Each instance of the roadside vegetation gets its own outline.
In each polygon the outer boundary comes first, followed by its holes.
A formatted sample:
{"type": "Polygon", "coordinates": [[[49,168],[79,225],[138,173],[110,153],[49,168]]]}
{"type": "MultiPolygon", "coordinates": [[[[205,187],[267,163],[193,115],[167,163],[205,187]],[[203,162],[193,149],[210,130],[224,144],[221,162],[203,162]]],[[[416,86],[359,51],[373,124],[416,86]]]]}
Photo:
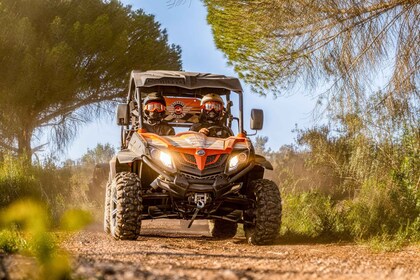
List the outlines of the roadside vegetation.
{"type": "Polygon", "coordinates": [[[417,0],[387,1],[334,0],[328,1],[239,1],[204,0],[208,13],[207,19],[212,28],[215,44],[225,55],[240,77],[258,94],[280,96],[291,94],[308,94],[318,102],[313,114],[325,124],[302,130],[298,128],[296,143],[281,148],[277,151],[268,151],[263,148],[267,140],[261,137],[256,140],[259,150],[273,161],[275,169],[270,176],[281,186],[284,200],[283,227],[283,237],[319,238],[337,240],[368,240],[374,248],[386,243],[385,250],[420,240],[420,143],[419,44],[415,44],[420,37],[419,5],[417,0]]]}
{"type": "Polygon", "coordinates": [[[70,279],[71,268],[69,255],[60,248],[60,243],[71,236],[71,233],[76,231],[94,221],[102,221],[102,206],[104,178],[94,175],[96,164],[110,159],[114,152],[114,148],[107,144],[103,145],[99,144],[93,149],[89,149],[85,155],[78,161],[68,160],[58,165],[58,160],[54,158],[49,158],[42,162],[38,162],[28,165],[26,161],[12,155],[4,155],[0,164],[0,233],[0,253],[17,253],[33,257],[36,262],[35,271],[24,274],[39,279],[70,279]],[[101,201],[97,200],[100,195],[101,201]]]}
{"type": "Polygon", "coordinates": [[[29,165],[26,160],[22,160],[18,157],[8,154],[4,155],[0,164],[0,209],[6,208],[10,205],[19,200],[26,199],[46,205],[50,221],[53,225],[57,225],[60,218],[67,210],[76,208],[85,210],[91,212],[98,220],[102,214],[102,205],[103,195],[102,190],[106,182],[107,176],[99,172],[95,168],[98,163],[105,163],[110,160],[115,152],[114,148],[108,144],[99,144],[93,149],[89,149],[78,161],[66,160],[60,164],[58,158],[50,157],[41,162],[35,162],[29,165]]]}
{"type": "MultiPolygon", "coordinates": [[[[346,123],[334,130],[330,127],[324,126],[303,130],[297,130],[297,144],[283,147],[276,152],[266,150],[264,144],[268,139],[263,137],[257,138],[259,151],[274,163],[274,172],[270,172],[268,176],[280,186],[283,196],[283,217],[282,234],[284,242],[290,240],[305,241],[360,241],[372,245],[372,248],[383,250],[393,250],[402,246],[420,242],[420,146],[418,130],[401,129],[401,135],[396,135],[393,142],[378,142],[359,132],[350,132],[346,123]]],[[[351,117],[342,121],[354,122],[351,117]]]]}
{"type": "Polygon", "coordinates": [[[31,255],[39,262],[41,270],[33,274],[40,279],[66,279],[69,275],[69,260],[59,247],[59,241],[52,232],[59,230],[70,230],[79,228],[87,223],[92,215],[99,220],[102,215],[101,175],[92,179],[97,153],[103,147],[102,156],[107,157],[114,152],[111,147],[105,145],[88,152],[81,160],[76,162],[69,160],[63,163],[53,156],[40,160],[37,155],[45,149],[57,154],[62,152],[76,135],[78,127],[113,111],[113,105],[125,96],[127,86],[125,77],[134,69],[148,70],[152,69],[177,70],[181,68],[181,48],[168,42],[168,34],[153,17],[140,9],[136,10],[117,1],[83,0],[62,1],[56,0],[47,1],[43,0],[0,0],[0,89],[0,273],[4,253],[19,253],[31,255]]]}
{"type": "MultiPolygon", "coordinates": [[[[44,204],[28,199],[19,199],[0,211],[0,254],[5,253],[19,253],[31,258],[35,261],[32,266],[25,268],[29,271],[21,271],[22,274],[33,279],[70,279],[71,270],[70,259],[67,253],[60,247],[60,243],[66,238],[70,236],[69,233],[79,230],[92,221],[91,216],[89,212],[73,209],[67,210],[60,218],[60,222],[58,226],[53,226],[51,222],[51,217],[44,204]],[[65,233],[57,234],[57,230],[65,231],[65,233]]],[[[8,275],[4,276],[8,279],[8,275]]]]}
{"type": "MultiPolygon", "coordinates": [[[[351,1],[345,5],[338,1],[300,1],[250,1],[246,2],[205,0],[217,47],[225,53],[239,75],[259,93],[279,95],[304,80],[311,90],[317,86],[330,88],[319,96],[320,109],[324,110],[327,124],[306,129],[296,129],[297,142],[274,151],[265,148],[268,138],[260,137],[256,139],[257,152],[267,157],[274,165],[274,171],[266,175],[280,186],[283,197],[282,242],[302,241],[347,241],[366,242],[377,250],[393,250],[402,246],[420,242],[420,155],[419,44],[413,44],[419,37],[419,4],[415,1],[373,1],[371,7],[362,6],[362,1],[351,1]],[[383,68],[383,61],[392,61],[389,79],[377,90],[377,72],[383,68]],[[331,2],[336,9],[326,7],[331,2]],[[297,25],[301,29],[293,33],[297,25]]],[[[168,44],[167,34],[151,16],[124,6],[117,1],[18,1],[0,0],[0,58],[2,65],[0,72],[0,253],[24,253],[35,257],[41,265],[43,278],[60,279],[69,275],[68,257],[57,246],[58,240],[50,231],[79,229],[91,220],[90,213],[99,221],[102,215],[103,177],[93,175],[96,164],[106,162],[115,151],[108,145],[99,145],[76,162],[69,160],[61,164],[53,156],[43,160],[32,160],[33,156],[47,144],[59,151],[73,138],[77,127],[103,114],[112,102],[123,96],[126,90],[125,78],[131,69],[181,69],[181,48],[168,44]],[[33,143],[47,132],[51,132],[51,143],[33,143]]]]}

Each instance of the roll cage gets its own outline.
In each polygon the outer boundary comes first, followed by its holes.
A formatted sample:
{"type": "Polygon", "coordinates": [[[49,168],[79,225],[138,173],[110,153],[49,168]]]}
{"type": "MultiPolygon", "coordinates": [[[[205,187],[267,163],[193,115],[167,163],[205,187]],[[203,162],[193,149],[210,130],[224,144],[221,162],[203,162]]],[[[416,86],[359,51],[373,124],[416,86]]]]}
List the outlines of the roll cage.
{"type": "MultiPolygon", "coordinates": [[[[225,125],[231,127],[233,118],[238,120],[239,133],[244,134],[243,119],[243,98],[242,89],[240,82],[237,78],[221,75],[205,73],[201,73],[177,71],[151,71],[141,72],[135,70],[131,72],[127,99],[127,103],[131,112],[138,116],[138,129],[143,129],[143,123],[143,107],[138,105],[142,103],[143,99],[149,92],[158,92],[162,94],[167,101],[171,101],[167,106],[171,111],[172,115],[175,110],[176,105],[185,104],[189,109],[193,116],[184,116],[177,118],[170,117],[166,119],[172,126],[179,127],[188,127],[198,121],[199,105],[200,100],[206,93],[216,93],[226,98],[226,109],[224,119],[225,125]],[[231,93],[237,93],[239,102],[239,117],[232,117],[231,107],[232,103],[231,98],[231,93]]],[[[125,129],[130,130],[130,125],[127,125],[125,129]]]]}

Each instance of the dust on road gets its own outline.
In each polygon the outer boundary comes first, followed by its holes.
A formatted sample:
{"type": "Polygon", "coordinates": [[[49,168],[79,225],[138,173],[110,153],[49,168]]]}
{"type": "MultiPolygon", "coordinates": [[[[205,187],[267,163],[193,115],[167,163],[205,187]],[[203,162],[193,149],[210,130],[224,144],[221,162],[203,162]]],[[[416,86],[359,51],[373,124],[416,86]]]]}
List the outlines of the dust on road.
{"type": "Polygon", "coordinates": [[[375,253],[363,246],[351,244],[344,245],[330,244],[292,245],[286,244],[267,246],[252,246],[245,243],[245,238],[240,235],[232,239],[218,240],[211,238],[203,221],[197,232],[180,228],[180,222],[176,220],[160,220],[149,222],[143,222],[141,237],[136,241],[116,241],[98,229],[83,231],[66,242],[64,247],[75,256],[75,276],[90,279],[276,279],[420,279],[420,247],[406,248],[399,252],[383,253],[375,253]]]}

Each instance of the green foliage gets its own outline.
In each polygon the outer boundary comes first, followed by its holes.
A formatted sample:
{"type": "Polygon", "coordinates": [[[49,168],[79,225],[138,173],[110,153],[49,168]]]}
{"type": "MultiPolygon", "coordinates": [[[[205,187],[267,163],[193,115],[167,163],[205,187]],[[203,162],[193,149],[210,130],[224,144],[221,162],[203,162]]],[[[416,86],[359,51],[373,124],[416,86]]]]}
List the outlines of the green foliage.
{"type": "Polygon", "coordinates": [[[42,191],[39,182],[34,175],[34,167],[27,165],[25,160],[21,160],[18,158],[6,155],[3,162],[0,162],[0,208],[8,205],[14,201],[27,197],[38,200],[41,200],[42,196],[42,191]]]}
{"type": "Polygon", "coordinates": [[[268,141],[268,137],[257,136],[254,143],[253,143],[255,151],[256,154],[261,155],[266,155],[270,153],[271,149],[267,149],[266,146],[266,145],[268,141]]]}
{"type": "Polygon", "coordinates": [[[6,155],[3,162],[0,162],[0,209],[8,206],[14,202],[22,199],[29,198],[32,200],[41,202],[47,205],[49,210],[50,215],[54,224],[56,224],[65,211],[72,208],[92,208],[91,202],[88,201],[87,194],[89,187],[89,183],[92,176],[93,169],[88,167],[76,166],[67,166],[59,167],[54,162],[54,158],[48,158],[44,162],[29,165],[23,161],[18,157],[6,155]]]}
{"type": "MultiPolygon", "coordinates": [[[[15,202],[5,209],[0,214],[0,249],[8,253],[26,253],[35,257],[40,267],[40,272],[39,279],[69,279],[71,270],[70,264],[66,253],[61,250],[58,245],[57,240],[50,232],[51,228],[49,215],[46,207],[39,203],[29,200],[21,200],[15,202]]],[[[91,219],[89,214],[80,210],[73,210],[64,214],[62,221],[63,221],[64,230],[76,230],[81,228],[87,224],[91,219]]]]}
{"type": "Polygon", "coordinates": [[[376,235],[372,237],[367,239],[367,243],[371,249],[378,252],[382,252],[397,251],[402,247],[411,243],[418,243],[420,240],[420,217],[417,217],[413,223],[407,223],[405,226],[400,228],[397,233],[393,234],[384,233],[379,235],[376,235]]]}
{"type": "MultiPolygon", "coordinates": [[[[26,198],[44,203],[48,208],[50,216],[54,225],[58,225],[63,214],[70,209],[82,209],[89,210],[94,216],[96,220],[102,220],[102,205],[104,198],[104,190],[108,174],[108,164],[100,165],[99,168],[93,165],[96,162],[101,162],[109,159],[114,152],[113,148],[109,144],[99,145],[94,149],[88,151],[78,163],[69,161],[66,161],[63,166],[58,166],[54,157],[47,158],[42,162],[37,162],[31,165],[19,157],[6,154],[0,164],[0,209],[8,206],[16,201],[26,198]]],[[[77,225],[66,223],[61,225],[67,229],[73,228],[77,225]]]]}
{"type": "Polygon", "coordinates": [[[300,194],[289,194],[284,196],[283,219],[283,223],[282,225],[285,236],[304,236],[308,238],[339,239],[348,238],[344,221],[344,216],[342,210],[337,205],[337,203],[332,200],[330,196],[325,195],[315,192],[304,192],[300,194]]]}
{"type": "Polygon", "coordinates": [[[0,71],[0,144],[3,149],[28,155],[28,162],[32,153],[31,140],[43,132],[51,133],[49,140],[59,149],[63,149],[68,141],[75,135],[78,125],[87,122],[105,110],[112,100],[123,97],[126,91],[129,72],[133,69],[149,70],[154,68],[160,69],[177,70],[181,69],[180,46],[169,45],[166,31],[161,28],[152,15],[147,15],[141,10],[132,10],[130,6],[124,6],[118,1],[86,0],[75,0],[69,1],[53,0],[49,1],[41,0],[28,1],[24,0],[0,0],[0,60],[2,64],[0,71]]]}
{"type": "Polygon", "coordinates": [[[393,1],[389,0],[357,1],[344,1],[340,0],[320,1],[307,0],[295,1],[273,1],[269,0],[249,1],[223,0],[203,0],[209,12],[207,19],[212,28],[214,38],[217,47],[227,56],[229,63],[233,65],[236,72],[260,94],[266,94],[269,89],[275,94],[281,94],[284,89],[289,89],[297,83],[304,83],[315,90],[330,84],[334,90],[323,96],[328,102],[341,103],[343,109],[348,101],[360,102],[366,90],[377,87],[378,76],[386,66],[390,73],[383,75],[383,86],[390,98],[395,98],[403,104],[407,96],[413,96],[418,99],[419,69],[416,63],[420,48],[410,43],[417,40],[419,33],[417,26],[419,25],[417,0],[393,1]]]}
{"type": "Polygon", "coordinates": [[[354,199],[348,199],[341,201],[334,201],[330,196],[314,192],[305,192],[298,194],[288,194],[284,196],[282,237],[291,240],[297,238],[301,240],[322,240],[326,241],[339,240],[353,240],[366,242],[375,250],[386,251],[395,250],[412,242],[420,242],[420,217],[418,212],[411,208],[409,212],[401,212],[401,209],[406,209],[411,205],[404,205],[405,200],[396,199],[395,195],[383,189],[368,186],[354,199]]]}
{"type": "Polygon", "coordinates": [[[115,149],[108,143],[104,144],[97,144],[97,146],[93,149],[88,149],[86,153],[82,156],[81,161],[83,164],[88,165],[93,165],[103,163],[108,163],[115,154],[115,149]]]}
{"type": "Polygon", "coordinates": [[[348,214],[348,220],[352,227],[352,234],[358,238],[368,238],[379,235],[398,235],[401,229],[413,226],[420,215],[420,213],[416,207],[417,202],[406,189],[398,188],[391,186],[378,185],[376,182],[366,182],[357,197],[353,202],[350,210],[348,214]]]}
{"type": "Polygon", "coordinates": [[[42,268],[42,276],[39,278],[50,279],[60,279],[63,277],[69,277],[70,269],[68,263],[56,265],[55,262],[63,262],[62,258],[56,256],[57,252],[56,245],[48,232],[49,227],[48,216],[45,208],[39,204],[28,200],[22,200],[14,203],[4,210],[0,215],[3,227],[8,228],[18,226],[28,237],[28,241],[29,252],[35,256],[42,268]]]}
{"type": "Polygon", "coordinates": [[[420,202],[420,140],[418,129],[409,126],[394,130],[393,137],[372,137],[361,119],[353,115],[347,115],[339,118],[334,130],[329,126],[316,127],[298,131],[298,145],[283,147],[277,152],[272,152],[267,155],[272,161],[275,169],[271,176],[282,188],[284,199],[284,236],[302,236],[308,238],[322,238],[326,236],[342,239],[364,240],[376,247],[383,241],[384,245],[381,250],[392,250],[410,242],[419,242],[420,202]]]}
{"type": "Polygon", "coordinates": [[[20,232],[15,229],[1,229],[0,232],[0,252],[9,253],[15,253],[21,251],[23,251],[27,249],[27,243],[20,233],[20,232]]]}
{"type": "Polygon", "coordinates": [[[391,236],[384,234],[383,235],[375,236],[367,240],[367,242],[366,242],[371,249],[376,252],[391,252],[399,250],[402,247],[407,244],[407,241],[405,236],[398,235],[396,236],[391,236]]]}
{"type": "Polygon", "coordinates": [[[265,55],[274,55],[273,47],[268,47],[273,41],[269,39],[271,32],[267,27],[262,24],[261,17],[264,17],[262,10],[258,8],[258,3],[251,1],[244,3],[240,1],[206,0],[204,2],[208,10],[207,20],[211,24],[215,43],[217,48],[221,49],[226,55],[231,65],[233,65],[240,78],[248,82],[254,82],[258,80],[258,86],[255,86],[257,83],[252,83],[254,91],[261,88],[266,89],[273,84],[273,79],[267,75],[273,68],[266,68],[261,61],[265,55]]]}
{"type": "Polygon", "coordinates": [[[93,220],[92,213],[82,209],[99,209],[98,205],[87,200],[86,193],[92,172],[92,165],[67,165],[60,167],[55,164],[56,159],[48,158],[44,162],[31,165],[17,157],[6,154],[0,164],[0,185],[1,189],[0,220],[0,252],[9,253],[19,253],[32,256],[36,259],[39,266],[39,272],[30,275],[38,275],[39,279],[68,279],[70,275],[70,263],[66,252],[61,250],[59,244],[68,235],[60,234],[58,238],[51,230],[78,231],[93,220]]]}

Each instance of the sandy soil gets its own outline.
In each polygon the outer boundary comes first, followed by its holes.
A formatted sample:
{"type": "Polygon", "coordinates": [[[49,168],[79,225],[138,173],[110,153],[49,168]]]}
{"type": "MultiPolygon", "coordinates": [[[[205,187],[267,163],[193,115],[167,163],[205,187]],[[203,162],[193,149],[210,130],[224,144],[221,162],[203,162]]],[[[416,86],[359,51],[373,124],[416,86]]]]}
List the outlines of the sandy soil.
{"type": "MultiPolygon", "coordinates": [[[[220,279],[230,280],[261,279],[420,279],[420,247],[408,247],[398,252],[376,253],[363,246],[351,244],[342,245],[338,244],[287,244],[283,241],[276,245],[268,246],[252,246],[245,243],[245,238],[239,234],[234,239],[216,240],[209,236],[207,222],[202,221],[194,226],[194,230],[187,230],[185,225],[176,220],[160,220],[162,221],[143,222],[141,237],[136,241],[116,241],[104,233],[100,225],[96,225],[71,237],[63,245],[73,256],[73,279],[82,279],[220,279]]],[[[0,254],[0,279],[35,279],[39,272],[33,259],[24,256],[0,254]]]]}
{"type": "Polygon", "coordinates": [[[143,223],[141,237],[136,241],[116,241],[101,231],[99,226],[83,231],[66,242],[65,247],[75,256],[74,265],[74,276],[86,279],[256,279],[420,279],[420,247],[409,247],[398,252],[384,253],[375,253],[365,247],[353,244],[345,245],[332,244],[252,246],[245,243],[244,237],[239,235],[233,239],[217,240],[211,238],[207,230],[206,222],[200,220],[201,226],[196,226],[195,231],[180,228],[180,222],[176,220],[161,220],[143,223]]]}

